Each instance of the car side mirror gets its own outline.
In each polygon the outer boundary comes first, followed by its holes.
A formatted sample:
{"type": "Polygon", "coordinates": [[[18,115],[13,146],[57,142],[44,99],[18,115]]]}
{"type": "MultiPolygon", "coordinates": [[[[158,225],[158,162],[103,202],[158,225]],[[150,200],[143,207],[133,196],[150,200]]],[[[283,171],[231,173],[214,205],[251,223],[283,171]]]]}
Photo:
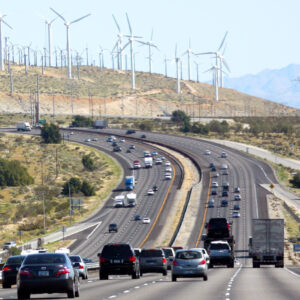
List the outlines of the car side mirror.
{"type": "Polygon", "coordinates": [[[101,253],[98,253],[97,256],[100,257],[101,257],[101,253]]]}
{"type": "Polygon", "coordinates": [[[207,228],[208,224],[209,223],[205,223],[205,228],[207,228]]]}

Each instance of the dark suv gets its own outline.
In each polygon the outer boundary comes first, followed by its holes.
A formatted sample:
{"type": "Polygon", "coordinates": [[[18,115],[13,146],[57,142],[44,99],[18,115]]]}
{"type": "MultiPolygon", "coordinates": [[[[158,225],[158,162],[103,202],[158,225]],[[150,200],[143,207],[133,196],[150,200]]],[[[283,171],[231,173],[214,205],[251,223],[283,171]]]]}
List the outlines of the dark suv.
{"type": "Polygon", "coordinates": [[[115,231],[113,232],[118,232],[118,227],[116,223],[112,223],[110,224],[109,225],[109,232],[115,231]]]}
{"type": "Polygon", "coordinates": [[[8,258],[2,270],[2,287],[5,288],[11,288],[11,285],[16,284],[16,279],[18,271],[25,257],[26,256],[19,255],[21,256],[12,256],[8,258]]]}
{"type": "Polygon", "coordinates": [[[138,279],[140,276],[140,268],[139,261],[135,254],[134,250],[130,244],[121,243],[119,244],[106,244],[103,248],[102,252],[98,254],[100,267],[99,276],[99,280],[107,280],[109,275],[131,275],[133,279],[138,279]]]}
{"type": "Polygon", "coordinates": [[[207,233],[207,237],[210,238],[218,238],[229,237],[230,235],[230,226],[226,218],[211,218],[207,225],[206,224],[207,233]]]}
{"type": "Polygon", "coordinates": [[[141,275],[144,273],[154,273],[152,272],[158,273],[162,273],[165,277],[167,274],[167,261],[164,253],[162,249],[142,249],[140,256],[140,261],[141,275]]]}

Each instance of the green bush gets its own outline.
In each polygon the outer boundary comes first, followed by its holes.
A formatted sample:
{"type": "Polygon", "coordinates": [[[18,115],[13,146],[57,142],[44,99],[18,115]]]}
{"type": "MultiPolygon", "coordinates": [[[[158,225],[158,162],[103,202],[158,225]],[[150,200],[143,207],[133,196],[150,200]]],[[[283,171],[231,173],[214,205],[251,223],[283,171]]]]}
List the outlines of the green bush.
{"type": "Polygon", "coordinates": [[[90,184],[90,183],[85,180],[82,182],[81,191],[85,196],[91,196],[95,195],[95,187],[90,184]]]}
{"type": "Polygon", "coordinates": [[[63,185],[63,189],[62,193],[65,195],[69,195],[69,192],[71,195],[79,193],[81,189],[81,184],[80,179],[76,178],[77,177],[73,177],[63,185]]]}
{"type": "Polygon", "coordinates": [[[86,117],[78,115],[77,114],[74,118],[74,122],[73,120],[72,125],[74,127],[93,127],[94,122],[93,121],[91,118],[86,117]]]}
{"type": "Polygon", "coordinates": [[[300,173],[296,173],[293,177],[294,178],[290,180],[290,183],[296,188],[300,188],[300,173]]]}
{"type": "Polygon", "coordinates": [[[94,161],[91,157],[91,154],[87,155],[84,155],[82,158],[82,162],[85,168],[90,171],[94,171],[96,168],[94,161]]]}
{"type": "Polygon", "coordinates": [[[59,131],[59,127],[56,125],[51,123],[49,126],[46,122],[42,127],[41,131],[41,135],[44,142],[44,143],[49,144],[57,144],[61,143],[62,137],[59,131]]]}
{"type": "Polygon", "coordinates": [[[21,253],[21,249],[20,249],[17,247],[12,247],[8,249],[8,252],[9,256],[13,256],[20,255],[21,253]]]}

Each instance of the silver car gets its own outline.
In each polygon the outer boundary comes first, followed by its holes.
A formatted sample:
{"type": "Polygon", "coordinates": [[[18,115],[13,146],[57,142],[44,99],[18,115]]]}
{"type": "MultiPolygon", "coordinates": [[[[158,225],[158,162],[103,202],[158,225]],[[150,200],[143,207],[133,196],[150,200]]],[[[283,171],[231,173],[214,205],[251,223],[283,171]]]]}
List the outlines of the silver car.
{"type": "Polygon", "coordinates": [[[142,249],[139,259],[140,261],[140,272],[141,276],[145,273],[162,273],[164,277],[165,276],[167,275],[167,260],[165,257],[163,250],[161,248],[158,248],[154,249],[142,249]]]}
{"type": "Polygon", "coordinates": [[[207,262],[200,249],[186,249],[182,250],[177,250],[175,258],[172,265],[172,281],[176,281],[180,277],[203,277],[205,282],[208,278],[207,273],[208,267],[207,262]]]}
{"type": "Polygon", "coordinates": [[[167,260],[167,269],[170,270],[172,265],[172,263],[175,257],[175,252],[173,248],[169,247],[165,247],[161,248],[163,249],[165,256],[167,260]]]}
{"type": "Polygon", "coordinates": [[[73,265],[73,266],[78,272],[79,277],[81,277],[83,279],[88,279],[88,272],[87,267],[80,255],[70,255],[69,257],[73,265]]]}

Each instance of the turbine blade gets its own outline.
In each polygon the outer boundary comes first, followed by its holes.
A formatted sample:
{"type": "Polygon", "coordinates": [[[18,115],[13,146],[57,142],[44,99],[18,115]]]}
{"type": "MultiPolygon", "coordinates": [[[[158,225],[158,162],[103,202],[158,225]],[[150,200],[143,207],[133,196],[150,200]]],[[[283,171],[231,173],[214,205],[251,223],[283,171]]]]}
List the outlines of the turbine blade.
{"type": "Polygon", "coordinates": [[[56,17],[50,21],[49,24],[51,24],[58,18],[56,17]]]}
{"type": "Polygon", "coordinates": [[[130,42],[129,40],[121,50],[121,53],[130,43],[130,42]]]}
{"type": "Polygon", "coordinates": [[[222,54],[224,56],[227,46],[227,44],[225,44],[222,54]]]}
{"type": "Polygon", "coordinates": [[[139,38],[140,39],[144,37],[139,36],[132,36],[135,38],[139,38]]]}
{"type": "Polygon", "coordinates": [[[153,27],[152,29],[150,39],[151,42],[153,39],[153,27]]]}
{"type": "Polygon", "coordinates": [[[191,49],[191,38],[189,38],[189,49],[191,49]]]}
{"type": "MultiPolygon", "coordinates": [[[[112,50],[113,53],[114,49],[118,46],[118,40],[112,50]]],[[[102,48],[101,47],[101,49],[102,49],[102,48]]]]}
{"type": "Polygon", "coordinates": [[[2,21],[5,25],[6,23],[6,27],[7,26],[11,29],[13,29],[9,24],[2,19],[2,21]]]}
{"type": "Polygon", "coordinates": [[[207,72],[215,70],[214,69],[214,67],[211,67],[211,68],[203,72],[203,73],[207,73],[207,72]]]}
{"type": "Polygon", "coordinates": [[[150,45],[147,43],[142,41],[136,40],[136,42],[137,42],[144,45],[150,45]]]}
{"type": "Polygon", "coordinates": [[[214,54],[215,56],[215,52],[205,52],[203,53],[195,53],[195,55],[207,55],[214,54]]]}
{"type": "Polygon", "coordinates": [[[228,33],[228,32],[227,30],[222,41],[218,49],[219,52],[222,47],[224,43],[228,33]]]}
{"type": "Polygon", "coordinates": [[[128,15],[126,12],[126,16],[129,28],[130,32],[131,36],[132,34],[132,30],[129,19],[128,15]]]}
{"type": "Polygon", "coordinates": [[[224,65],[229,72],[231,72],[229,67],[226,61],[225,60],[224,58],[222,61],[224,65]]]}
{"type": "Polygon", "coordinates": [[[114,15],[112,13],[112,16],[116,25],[118,29],[119,33],[121,33],[121,30],[119,25],[114,15]]]}
{"type": "Polygon", "coordinates": [[[181,56],[181,57],[188,53],[188,50],[184,52],[181,56]]]}
{"type": "Polygon", "coordinates": [[[69,23],[71,24],[75,23],[91,15],[91,13],[90,13],[86,15],[71,22],[69,23]]]}
{"type": "Polygon", "coordinates": [[[59,17],[65,22],[66,22],[66,19],[60,14],[52,8],[50,7],[51,10],[59,17]]]}

